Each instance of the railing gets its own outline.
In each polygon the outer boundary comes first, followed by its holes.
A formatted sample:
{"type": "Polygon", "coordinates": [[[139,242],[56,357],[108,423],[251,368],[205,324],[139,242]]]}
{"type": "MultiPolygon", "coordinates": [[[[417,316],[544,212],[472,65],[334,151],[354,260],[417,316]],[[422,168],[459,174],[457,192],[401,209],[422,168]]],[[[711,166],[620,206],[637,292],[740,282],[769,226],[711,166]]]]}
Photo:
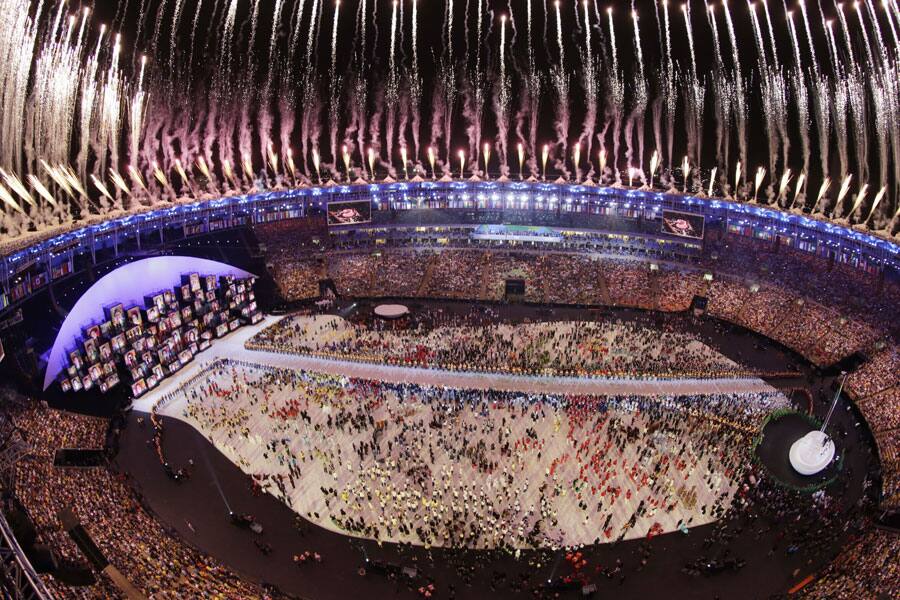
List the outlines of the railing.
{"type": "Polygon", "coordinates": [[[0,570],[4,574],[2,583],[7,594],[16,600],[50,600],[54,598],[33,568],[20,546],[4,516],[0,510],[0,570]]]}

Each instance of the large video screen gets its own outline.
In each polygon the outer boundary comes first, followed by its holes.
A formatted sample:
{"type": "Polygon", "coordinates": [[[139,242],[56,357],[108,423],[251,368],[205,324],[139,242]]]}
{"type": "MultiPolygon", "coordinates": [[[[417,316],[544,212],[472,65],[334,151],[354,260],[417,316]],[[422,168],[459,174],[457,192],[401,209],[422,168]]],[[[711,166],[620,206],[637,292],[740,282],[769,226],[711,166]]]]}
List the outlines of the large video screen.
{"type": "Polygon", "coordinates": [[[327,208],[327,221],[329,226],[344,225],[348,225],[371,222],[371,204],[369,200],[361,200],[359,201],[349,201],[329,202],[327,208]]]}
{"type": "Polygon", "coordinates": [[[662,214],[662,223],[661,227],[662,233],[690,238],[702,239],[704,234],[704,216],[695,214],[664,210],[662,214]]]}

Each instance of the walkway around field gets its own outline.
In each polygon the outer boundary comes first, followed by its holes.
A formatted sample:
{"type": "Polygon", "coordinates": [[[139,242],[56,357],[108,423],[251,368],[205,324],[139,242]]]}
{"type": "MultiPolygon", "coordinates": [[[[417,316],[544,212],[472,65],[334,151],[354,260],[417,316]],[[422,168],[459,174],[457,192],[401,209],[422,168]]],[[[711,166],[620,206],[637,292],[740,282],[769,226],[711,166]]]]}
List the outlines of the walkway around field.
{"type": "MultiPolygon", "coordinates": [[[[257,325],[242,328],[221,339],[214,341],[210,349],[199,355],[177,374],[164,380],[160,386],[134,402],[134,409],[146,412],[163,396],[177,389],[186,381],[200,373],[201,366],[221,357],[276,367],[306,370],[397,383],[404,383],[474,389],[489,389],[535,393],[554,393],[608,395],[655,395],[676,394],[695,395],[732,392],[743,393],[773,391],[773,387],[760,378],[704,379],[665,379],[654,380],[563,377],[544,377],[473,373],[393,366],[326,359],[264,351],[245,350],[244,343],[258,332],[282,318],[269,316],[257,325]]],[[[177,402],[163,409],[161,413],[179,419],[184,407],[177,402]]]]}

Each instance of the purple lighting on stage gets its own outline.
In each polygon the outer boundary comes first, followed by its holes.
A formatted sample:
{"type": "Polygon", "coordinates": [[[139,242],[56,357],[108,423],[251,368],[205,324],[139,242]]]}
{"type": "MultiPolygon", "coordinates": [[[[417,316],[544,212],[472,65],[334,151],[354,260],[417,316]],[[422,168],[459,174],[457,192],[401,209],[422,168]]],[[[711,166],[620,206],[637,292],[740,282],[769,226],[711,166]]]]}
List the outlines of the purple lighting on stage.
{"type": "Polygon", "coordinates": [[[144,307],[144,296],[160,290],[171,289],[180,283],[181,274],[197,273],[218,276],[231,275],[242,278],[255,276],[249,272],[220,262],[199,258],[179,256],[164,256],[150,258],[127,264],[102,277],[80,297],[65,319],[55,339],[48,361],[43,387],[45,391],[66,367],[68,349],[75,347],[75,340],[81,336],[83,328],[94,323],[98,324],[105,319],[103,310],[105,306],[121,303],[127,308],[136,305],[144,307]]]}

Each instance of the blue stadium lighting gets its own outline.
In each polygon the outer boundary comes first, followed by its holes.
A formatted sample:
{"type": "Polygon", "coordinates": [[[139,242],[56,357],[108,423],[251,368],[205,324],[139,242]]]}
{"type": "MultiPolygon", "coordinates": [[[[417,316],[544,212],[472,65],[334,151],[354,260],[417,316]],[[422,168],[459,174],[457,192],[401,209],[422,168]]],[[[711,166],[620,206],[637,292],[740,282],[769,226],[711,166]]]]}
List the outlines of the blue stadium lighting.
{"type": "MultiPolygon", "coordinates": [[[[428,199],[449,201],[450,208],[464,208],[454,203],[458,197],[465,203],[472,198],[471,192],[485,190],[518,192],[506,198],[511,202],[518,200],[526,207],[541,210],[555,210],[559,200],[556,194],[577,195],[577,206],[587,206],[585,212],[595,213],[602,205],[614,211],[619,204],[615,199],[635,199],[647,204],[641,208],[657,215],[660,207],[677,209],[690,207],[690,211],[703,213],[708,218],[725,219],[734,223],[736,214],[752,217],[736,221],[742,226],[768,226],[758,221],[774,221],[794,229],[793,234],[798,240],[820,239],[827,247],[843,247],[853,252],[875,252],[881,255],[868,257],[886,264],[895,263],[900,250],[895,242],[879,238],[870,234],[806,216],[787,213],[770,207],[741,204],[718,198],[709,199],[663,193],[541,182],[441,182],[430,181],[417,183],[346,185],[329,188],[315,188],[267,192],[162,208],[135,215],[129,215],[65,232],[12,253],[4,259],[9,277],[20,271],[19,266],[39,255],[58,254],[71,245],[81,246],[110,238],[107,234],[121,237],[159,228],[163,222],[203,214],[208,220],[233,217],[235,208],[251,209],[255,220],[263,219],[271,210],[298,209],[312,197],[320,207],[323,200],[335,195],[369,194],[380,210],[391,207],[402,190],[402,199],[421,197],[426,190],[428,199]],[[300,202],[286,204],[284,200],[295,200],[300,202]]],[[[781,228],[782,233],[789,233],[789,229],[781,228]]],[[[74,247],[75,253],[84,250],[74,247]]]]}

